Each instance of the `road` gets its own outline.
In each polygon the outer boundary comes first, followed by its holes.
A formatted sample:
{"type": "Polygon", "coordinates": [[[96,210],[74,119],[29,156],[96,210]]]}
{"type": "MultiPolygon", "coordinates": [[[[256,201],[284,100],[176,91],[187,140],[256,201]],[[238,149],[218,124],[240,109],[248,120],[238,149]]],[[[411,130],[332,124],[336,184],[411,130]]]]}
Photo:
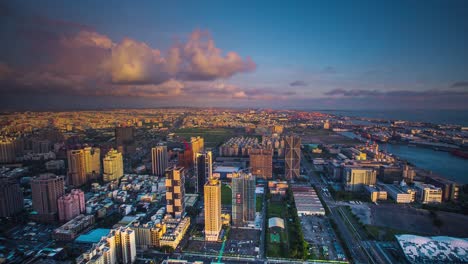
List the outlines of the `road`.
{"type": "Polygon", "coordinates": [[[349,229],[342,214],[334,199],[331,195],[323,193],[323,188],[328,188],[327,184],[322,182],[319,176],[315,174],[312,163],[301,153],[301,165],[307,170],[311,184],[315,186],[319,195],[330,210],[330,217],[336,224],[338,230],[342,236],[343,240],[350,252],[352,260],[356,263],[386,263],[384,262],[377,262],[367,250],[368,246],[361,238],[351,223],[350,227],[349,229]]]}
{"type": "MultiPolygon", "coordinates": [[[[264,190],[263,200],[262,209],[262,218],[263,216],[262,222],[260,239],[259,254],[259,258],[261,259],[265,259],[265,249],[266,247],[265,242],[266,244],[265,237],[266,230],[267,226],[266,224],[267,218],[266,220],[267,214],[267,210],[266,212],[267,207],[266,198],[266,190],[264,190]]],[[[265,186],[264,188],[266,189],[267,187],[265,186]]]]}

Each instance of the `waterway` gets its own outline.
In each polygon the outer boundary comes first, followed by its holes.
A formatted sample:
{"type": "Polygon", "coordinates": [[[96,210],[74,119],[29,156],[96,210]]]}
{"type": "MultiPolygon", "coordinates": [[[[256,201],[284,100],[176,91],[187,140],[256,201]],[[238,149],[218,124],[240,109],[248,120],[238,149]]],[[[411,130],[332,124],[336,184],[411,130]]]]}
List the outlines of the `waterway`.
{"type": "MultiPolygon", "coordinates": [[[[411,163],[419,168],[431,171],[447,178],[464,184],[468,184],[468,159],[464,159],[453,155],[448,152],[438,151],[431,149],[414,146],[391,144],[381,144],[379,149],[385,150],[411,163]]],[[[353,138],[359,137],[351,132],[341,132],[342,135],[353,138]]]]}

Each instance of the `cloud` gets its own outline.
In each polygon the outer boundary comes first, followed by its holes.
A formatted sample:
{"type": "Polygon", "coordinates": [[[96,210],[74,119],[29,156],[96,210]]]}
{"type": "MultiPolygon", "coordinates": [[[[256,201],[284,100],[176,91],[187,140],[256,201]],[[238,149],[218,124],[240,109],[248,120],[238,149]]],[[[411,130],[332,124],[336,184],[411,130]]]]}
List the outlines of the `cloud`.
{"type": "Polygon", "coordinates": [[[461,81],[453,83],[450,87],[453,88],[468,88],[468,81],[461,81]]]}
{"type": "Polygon", "coordinates": [[[296,86],[305,86],[309,85],[305,82],[300,80],[297,80],[292,82],[288,85],[295,87],[296,86]]]}
{"type": "Polygon", "coordinates": [[[400,90],[386,91],[372,90],[352,89],[348,90],[342,89],[335,89],[324,93],[325,95],[332,96],[357,97],[410,97],[416,98],[417,97],[423,98],[427,97],[448,96],[454,96],[458,95],[463,96],[468,96],[468,91],[458,91],[436,90],[425,90],[421,91],[407,90],[400,90]]]}

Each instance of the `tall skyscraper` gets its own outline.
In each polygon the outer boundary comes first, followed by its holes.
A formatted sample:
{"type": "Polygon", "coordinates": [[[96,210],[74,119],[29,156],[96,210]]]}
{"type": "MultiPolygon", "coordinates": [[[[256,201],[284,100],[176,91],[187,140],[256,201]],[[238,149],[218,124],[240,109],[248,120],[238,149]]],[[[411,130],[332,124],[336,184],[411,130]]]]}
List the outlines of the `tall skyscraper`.
{"type": "Polygon", "coordinates": [[[12,163],[16,161],[17,146],[17,140],[10,138],[4,138],[0,139],[0,163],[12,163]]]}
{"type": "Polygon", "coordinates": [[[77,189],[73,189],[70,194],[66,194],[58,198],[58,211],[59,221],[68,221],[74,218],[80,214],[85,212],[85,200],[83,191],[77,189]]]}
{"type": "Polygon", "coordinates": [[[205,182],[212,177],[212,152],[210,151],[204,151],[206,152],[197,153],[196,155],[195,166],[195,174],[197,181],[196,188],[196,192],[200,194],[201,195],[203,195],[205,182]]]}
{"type": "Polygon", "coordinates": [[[68,182],[69,184],[77,187],[82,185],[87,182],[86,163],[85,157],[85,153],[83,149],[76,150],[67,150],[68,168],[68,182]]]}
{"type": "Polygon", "coordinates": [[[58,210],[57,203],[58,198],[62,196],[65,192],[65,181],[63,176],[56,176],[58,175],[47,173],[49,174],[42,174],[37,177],[34,177],[31,181],[32,196],[33,208],[37,213],[38,219],[48,222],[55,221],[58,210]]]}
{"type": "Polygon", "coordinates": [[[99,148],[91,147],[86,147],[82,150],[84,151],[85,161],[85,169],[87,176],[87,180],[94,179],[98,179],[101,173],[101,163],[100,150],[99,148]]]}
{"type": "Polygon", "coordinates": [[[152,149],[152,171],[153,175],[160,176],[164,176],[165,170],[167,169],[168,165],[168,157],[167,146],[157,146],[153,148],[152,149]]]}
{"type": "Polygon", "coordinates": [[[185,182],[184,167],[172,167],[167,169],[165,173],[166,177],[166,199],[167,203],[166,208],[166,212],[171,215],[175,218],[183,218],[185,211],[185,204],[184,200],[185,192],[185,182]]]}
{"type": "Polygon", "coordinates": [[[117,127],[115,128],[115,132],[116,148],[122,153],[129,153],[133,152],[135,144],[134,136],[135,132],[135,128],[133,127],[117,127]]]}
{"type": "Polygon", "coordinates": [[[270,149],[252,149],[249,154],[250,158],[250,165],[252,174],[258,177],[266,179],[271,179],[272,177],[272,159],[273,151],[270,149]]]}
{"type": "Polygon", "coordinates": [[[300,176],[300,170],[301,150],[300,148],[301,144],[301,138],[296,136],[286,136],[285,139],[285,177],[290,180],[295,179],[300,176]]]}
{"type": "Polygon", "coordinates": [[[196,154],[204,151],[204,140],[202,137],[196,136],[198,137],[191,137],[190,142],[193,157],[192,158],[192,166],[195,162],[196,156],[196,154]]]}
{"type": "Polygon", "coordinates": [[[204,187],[204,200],[205,222],[205,241],[217,241],[222,227],[221,214],[221,183],[218,179],[210,178],[204,187]]]}
{"type": "Polygon", "coordinates": [[[23,208],[23,194],[18,182],[14,178],[6,177],[0,177],[0,217],[9,217],[14,215],[20,212],[23,208]]]}
{"type": "Polygon", "coordinates": [[[232,182],[232,221],[235,226],[241,226],[245,225],[249,222],[255,221],[256,205],[256,197],[255,193],[256,185],[256,181],[255,176],[249,173],[249,174],[241,172],[237,174],[233,175],[232,182]]]}
{"type": "Polygon", "coordinates": [[[112,149],[106,154],[106,155],[104,159],[103,160],[103,169],[104,167],[103,180],[106,182],[116,180],[123,176],[124,173],[123,168],[123,158],[121,153],[116,150],[112,149]]]}

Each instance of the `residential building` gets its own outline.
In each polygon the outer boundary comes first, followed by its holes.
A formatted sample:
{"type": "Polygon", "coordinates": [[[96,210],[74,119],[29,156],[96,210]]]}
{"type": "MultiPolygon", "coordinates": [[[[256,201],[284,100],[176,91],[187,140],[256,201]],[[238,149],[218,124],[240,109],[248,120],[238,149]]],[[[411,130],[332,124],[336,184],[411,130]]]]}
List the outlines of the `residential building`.
{"type": "Polygon", "coordinates": [[[103,161],[104,172],[103,175],[103,180],[106,182],[113,181],[118,179],[122,177],[124,173],[123,168],[123,160],[122,153],[121,153],[116,150],[111,149],[106,155],[103,161]]]}
{"type": "Polygon", "coordinates": [[[68,221],[85,212],[85,200],[83,191],[77,189],[73,189],[70,194],[66,194],[58,198],[57,203],[58,201],[58,211],[59,221],[68,221]]]}
{"type": "Polygon", "coordinates": [[[71,241],[75,239],[79,234],[90,226],[94,224],[95,220],[94,215],[86,215],[80,214],[75,217],[63,225],[53,231],[52,236],[54,239],[62,241],[71,241]]]}
{"type": "Polygon", "coordinates": [[[164,176],[165,170],[167,169],[168,165],[168,157],[167,146],[163,146],[161,145],[155,147],[151,149],[152,157],[152,174],[160,177],[164,176]]]}
{"type": "Polygon", "coordinates": [[[78,187],[84,185],[87,181],[86,163],[85,154],[83,149],[76,150],[67,150],[68,170],[68,183],[73,186],[78,187]]]}
{"type": "Polygon", "coordinates": [[[165,173],[166,177],[166,202],[167,200],[166,211],[167,213],[172,215],[172,217],[177,218],[182,218],[185,213],[185,204],[184,200],[185,192],[185,176],[183,167],[172,167],[167,169],[165,173]]]}
{"type": "Polygon", "coordinates": [[[271,179],[272,177],[272,159],[273,151],[270,149],[252,149],[249,154],[250,160],[251,173],[257,177],[265,179],[271,179]]]}
{"type": "Polygon", "coordinates": [[[166,225],[166,230],[165,234],[161,237],[160,242],[160,247],[168,246],[174,249],[178,246],[180,242],[183,238],[187,231],[190,225],[190,217],[186,217],[178,219],[176,219],[169,217],[165,217],[164,221],[166,225]]]}
{"type": "Polygon", "coordinates": [[[217,179],[210,178],[206,183],[204,187],[204,201],[205,223],[205,241],[217,241],[221,230],[222,225],[221,218],[221,182],[217,179]]]}
{"type": "Polygon", "coordinates": [[[442,189],[433,185],[421,183],[419,182],[415,182],[414,186],[416,190],[417,194],[417,200],[424,204],[433,203],[441,203],[443,194],[442,189]]]}
{"type": "Polygon", "coordinates": [[[192,152],[193,157],[192,158],[192,166],[195,162],[196,154],[204,151],[204,140],[202,137],[196,136],[198,137],[191,137],[190,140],[190,144],[192,152]]]}
{"type": "Polygon", "coordinates": [[[239,226],[243,226],[255,221],[256,205],[256,196],[255,192],[256,188],[256,181],[255,177],[250,172],[249,174],[241,172],[236,174],[232,178],[232,221],[234,225],[239,226]]]}
{"type": "Polygon", "coordinates": [[[84,151],[85,163],[85,169],[87,177],[87,180],[96,180],[100,177],[101,173],[101,162],[100,149],[95,147],[86,147],[82,150],[84,151]]]}
{"type": "Polygon", "coordinates": [[[1,138],[0,141],[0,163],[12,163],[16,161],[17,150],[17,146],[18,142],[16,139],[8,138],[1,138]]]}
{"type": "Polygon", "coordinates": [[[5,177],[0,177],[0,217],[9,217],[14,215],[22,211],[23,207],[23,193],[19,185],[19,184],[15,178],[5,177]]]}
{"type": "Polygon", "coordinates": [[[296,136],[286,136],[285,139],[285,175],[286,179],[297,179],[300,175],[301,145],[301,138],[296,136]]]}
{"type": "Polygon", "coordinates": [[[58,176],[48,173],[50,174],[42,174],[37,177],[34,177],[31,181],[32,198],[33,208],[35,212],[33,216],[37,217],[37,220],[47,222],[52,222],[56,220],[58,209],[57,203],[57,199],[62,196],[65,192],[65,181],[63,176],[58,176]]]}

